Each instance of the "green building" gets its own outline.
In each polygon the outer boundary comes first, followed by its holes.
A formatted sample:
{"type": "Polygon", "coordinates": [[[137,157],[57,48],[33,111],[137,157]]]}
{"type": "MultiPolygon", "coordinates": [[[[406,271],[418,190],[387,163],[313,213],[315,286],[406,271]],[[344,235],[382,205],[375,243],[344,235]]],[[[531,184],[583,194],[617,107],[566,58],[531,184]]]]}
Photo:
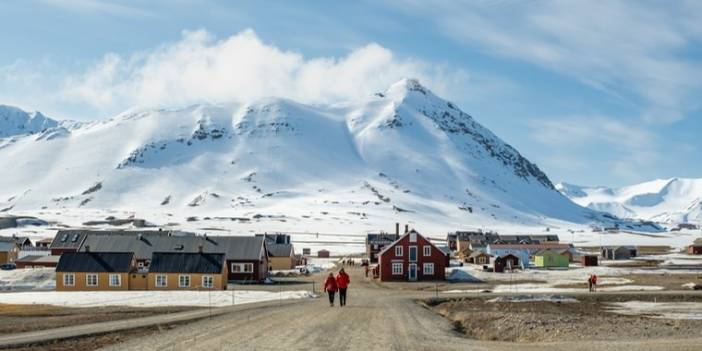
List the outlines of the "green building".
{"type": "Polygon", "coordinates": [[[534,265],[537,267],[542,267],[546,268],[555,267],[569,267],[569,256],[565,250],[557,250],[545,249],[537,252],[533,255],[534,265]]]}

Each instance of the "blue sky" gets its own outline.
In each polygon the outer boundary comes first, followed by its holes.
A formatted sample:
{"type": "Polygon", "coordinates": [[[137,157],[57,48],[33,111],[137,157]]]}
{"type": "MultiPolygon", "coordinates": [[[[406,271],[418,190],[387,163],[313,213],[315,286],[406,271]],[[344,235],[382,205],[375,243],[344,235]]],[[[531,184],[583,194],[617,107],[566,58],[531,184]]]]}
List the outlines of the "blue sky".
{"type": "Polygon", "coordinates": [[[702,3],[698,1],[444,1],[420,0],[340,2],[318,1],[146,1],[50,0],[36,1],[0,1],[0,102],[31,110],[39,110],[52,117],[88,120],[108,118],[133,106],[182,106],[200,102],[221,103],[277,95],[317,104],[361,99],[405,76],[417,77],[436,93],[451,100],[544,169],[552,180],[580,184],[618,186],[658,178],[702,176],[702,3]]]}

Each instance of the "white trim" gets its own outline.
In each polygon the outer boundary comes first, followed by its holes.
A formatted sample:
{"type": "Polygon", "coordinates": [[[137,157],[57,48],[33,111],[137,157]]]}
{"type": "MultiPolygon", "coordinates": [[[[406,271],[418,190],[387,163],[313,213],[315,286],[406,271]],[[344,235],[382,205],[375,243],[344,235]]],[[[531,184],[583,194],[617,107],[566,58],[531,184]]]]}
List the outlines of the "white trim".
{"type": "Polygon", "coordinates": [[[178,282],[179,289],[180,288],[189,288],[191,285],[191,276],[189,275],[179,275],[178,282]],[[182,283],[184,283],[184,278],[187,278],[187,285],[182,283]]]}
{"type": "Polygon", "coordinates": [[[403,246],[398,246],[400,245],[396,246],[395,247],[395,257],[402,257],[403,255],[403,246]]]}
{"type": "Polygon", "coordinates": [[[431,256],[431,245],[424,245],[423,248],[423,256],[426,257],[431,256]]]}
{"type": "Polygon", "coordinates": [[[205,275],[201,277],[201,284],[203,288],[205,288],[212,289],[214,286],[214,276],[210,275],[205,275]]]}
{"type": "Polygon", "coordinates": [[[417,242],[417,233],[413,231],[409,233],[409,240],[412,244],[413,243],[417,242]]]}
{"type": "Polygon", "coordinates": [[[408,280],[412,281],[416,281],[418,278],[418,268],[416,263],[410,263],[408,267],[408,280]],[[412,277],[412,268],[414,268],[414,277],[412,277]]]}
{"type": "Polygon", "coordinates": [[[91,287],[93,287],[98,286],[99,282],[99,278],[97,274],[86,274],[86,278],[85,276],[86,282],[86,286],[91,287]],[[94,277],[94,284],[91,284],[91,277],[94,277]]]}
{"type": "Polygon", "coordinates": [[[410,262],[417,262],[418,258],[418,246],[409,246],[408,258],[410,262]],[[413,260],[412,258],[412,252],[414,248],[415,256],[413,260]]]}
{"type": "Polygon", "coordinates": [[[117,287],[121,286],[121,275],[119,274],[110,274],[108,278],[109,286],[113,287],[117,287]],[[115,285],[112,279],[116,277],[116,283],[115,285]]]}
{"type": "Polygon", "coordinates": [[[423,266],[423,275],[434,275],[435,270],[434,269],[434,263],[424,263],[423,266]]]}
{"type": "Polygon", "coordinates": [[[403,273],[403,263],[399,263],[395,262],[393,263],[392,264],[392,275],[402,275],[403,273]]]}
{"type": "Polygon", "coordinates": [[[66,286],[75,286],[75,274],[71,273],[65,273],[63,276],[63,285],[66,286]],[[68,277],[70,277],[70,283],[69,281],[68,277]]]}
{"type": "Polygon", "coordinates": [[[156,288],[162,288],[167,287],[168,283],[168,276],[164,274],[157,274],[155,277],[154,284],[156,288]]]}
{"type": "Polygon", "coordinates": [[[230,266],[231,270],[230,271],[231,273],[242,274],[253,274],[254,272],[254,267],[253,263],[237,263],[233,262],[230,266]],[[248,271],[247,268],[251,268],[248,271]]]}

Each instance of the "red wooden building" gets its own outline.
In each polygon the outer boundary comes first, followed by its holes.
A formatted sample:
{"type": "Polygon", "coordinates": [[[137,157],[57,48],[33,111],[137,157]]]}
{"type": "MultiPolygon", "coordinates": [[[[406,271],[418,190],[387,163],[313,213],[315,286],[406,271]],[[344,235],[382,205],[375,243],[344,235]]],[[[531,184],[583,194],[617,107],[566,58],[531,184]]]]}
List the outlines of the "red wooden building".
{"type": "Polygon", "coordinates": [[[702,245],[690,245],[688,248],[688,254],[695,255],[702,255],[702,245]]]}
{"type": "Polygon", "coordinates": [[[422,281],[445,280],[445,270],[449,262],[448,254],[437,247],[415,230],[411,230],[403,235],[397,240],[384,248],[378,255],[378,265],[379,277],[381,281],[422,281]]]}

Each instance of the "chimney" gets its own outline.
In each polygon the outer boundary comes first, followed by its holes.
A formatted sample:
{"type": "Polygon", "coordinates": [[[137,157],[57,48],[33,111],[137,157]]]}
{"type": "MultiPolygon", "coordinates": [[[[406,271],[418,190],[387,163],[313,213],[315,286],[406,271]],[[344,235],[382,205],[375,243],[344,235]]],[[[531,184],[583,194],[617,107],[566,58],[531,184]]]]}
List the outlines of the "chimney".
{"type": "Polygon", "coordinates": [[[198,253],[202,254],[203,252],[203,245],[201,244],[199,245],[198,246],[198,253]]]}
{"type": "Polygon", "coordinates": [[[408,233],[409,231],[409,225],[407,224],[405,224],[405,233],[408,233]]]}
{"type": "Polygon", "coordinates": [[[90,245],[86,245],[85,248],[85,252],[90,252],[90,245]]]}
{"type": "Polygon", "coordinates": [[[400,226],[399,222],[396,222],[395,234],[397,238],[399,238],[400,230],[400,226]]]}
{"type": "Polygon", "coordinates": [[[141,241],[143,238],[143,237],[142,233],[138,233],[140,234],[137,234],[137,239],[141,241]]]}

